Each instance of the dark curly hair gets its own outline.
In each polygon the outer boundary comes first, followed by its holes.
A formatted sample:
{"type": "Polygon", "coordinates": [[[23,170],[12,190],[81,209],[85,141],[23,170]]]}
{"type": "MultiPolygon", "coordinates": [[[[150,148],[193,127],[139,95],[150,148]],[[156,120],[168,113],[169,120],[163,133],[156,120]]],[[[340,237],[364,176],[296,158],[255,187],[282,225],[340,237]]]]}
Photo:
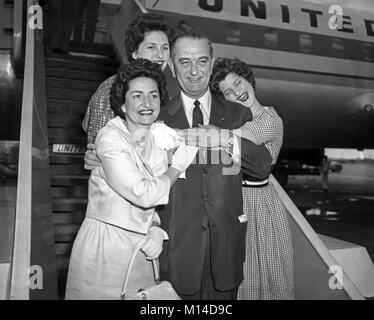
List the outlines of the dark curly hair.
{"type": "Polygon", "coordinates": [[[209,84],[211,92],[215,95],[219,97],[224,98],[224,97],[219,88],[219,82],[223,81],[229,73],[235,73],[240,76],[244,78],[252,85],[253,89],[255,89],[256,84],[254,75],[252,70],[250,66],[237,58],[233,59],[225,58],[218,58],[215,62],[213,68],[212,73],[209,84]]]}
{"type": "Polygon", "coordinates": [[[131,21],[125,32],[125,45],[127,58],[129,62],[134,60],[132,54],[137,51],[140,44],[144,39],[146,32],[157,31],[163,32],[167,36],[170,47],[174,40],[174,30],[162,16],[158,14],[154,13],[144,13],[146,14],[141,14],[131,21]]]}
{"type": "Polygon", "coordinates": [[[129,63],[125,64],[118,69],[116,77],[110,91],[110,105],[115,115],[125,119],[125,114],[121,108],[126,100],[126,94],[129,88],[129,82],[134,79],[140,77],[145,77],[153,79],[157,84],[160,97],[161,107],[165,105],[168,102],[169,98],[166,88],[166,81],[165,76],[159,65],[148,60],[140,58],[129,63]]]}

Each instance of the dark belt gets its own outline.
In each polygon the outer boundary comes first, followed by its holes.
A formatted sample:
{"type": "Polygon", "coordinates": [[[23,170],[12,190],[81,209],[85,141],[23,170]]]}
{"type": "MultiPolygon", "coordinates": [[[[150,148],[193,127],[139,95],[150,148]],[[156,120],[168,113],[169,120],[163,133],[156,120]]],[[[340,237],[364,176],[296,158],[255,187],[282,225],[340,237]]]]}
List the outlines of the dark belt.
{"type": "Polygon", "coordinates": [[[258,181],[243,180],[242,183],[242,187],[249,188],[259,188],[267,186],[269,183],[269,178],[266,178],[266,179],[258,181]]]}

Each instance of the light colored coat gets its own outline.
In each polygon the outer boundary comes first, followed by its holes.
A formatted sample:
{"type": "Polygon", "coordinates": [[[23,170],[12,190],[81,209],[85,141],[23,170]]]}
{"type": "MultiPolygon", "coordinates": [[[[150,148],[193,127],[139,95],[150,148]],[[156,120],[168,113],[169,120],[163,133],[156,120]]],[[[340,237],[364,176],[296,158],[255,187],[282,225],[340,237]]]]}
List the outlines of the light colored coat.
{"type": "MultiPolygon", "coordinates": [[[[128,270],[130,260],[135,248],[139,243],[144,241],[151,225],[160,225],[160,220],[155,207],[167,203],[169,198],[170,180],[165,177],[160,177],[166,170],[168,166],[166,151],[157,148],[153,140],[150,140],[151,146],[151,155],[147,162],[149,170],[145,167],[136,151],[128,131],[121,118],[117,117],[111,120],[99,133],[96,140],[96,152],[103,165],[91,171],[91,176],[89,180],[89,201],[85,219],[82,224],[74,243],[70,260],[66,291],[66,299],[119,299],[124,278],[128,270]]],[[[126,293],[132,295],[140,289],[154,285],[152,266],[143,253],[139,251],[130,278],[130,282],[126,293]]]]}
{"type": "Polygon", "coordinates": [[[147,234],[151,225],[160,223],[159,215],[155,211],[155,206],[167,204],[169,199],[170,181],[167,177],[161,175],[167,170],[168,162],[166,151],[157,148],[151,136],[152,150],[148,164],[153,173],[153,177],[144,165],[132,142],[131,136],[121,117],[116,117],[108,122],[106,126],[99,131],[96,140],[96,149],[97,155],[103,165],[96,168],[91,172],[89,183],[89,199],[86,216],[121,227],[127,230],[147,234]]]}

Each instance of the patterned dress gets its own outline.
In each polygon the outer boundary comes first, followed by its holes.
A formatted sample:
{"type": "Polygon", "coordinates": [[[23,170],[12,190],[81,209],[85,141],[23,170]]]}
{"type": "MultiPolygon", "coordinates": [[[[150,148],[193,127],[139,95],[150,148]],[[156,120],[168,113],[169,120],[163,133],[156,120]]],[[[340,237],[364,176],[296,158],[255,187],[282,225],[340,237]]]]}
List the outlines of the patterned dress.
{"type": "Polygon", "coordinates": [[[87,134],[88,143],[94,143],[96,138],[97,134],[101,128],[105,126],[108,121],[114,118],[115,115],[110,107],[110,91],[111,87],[114,82],[116,75],[114,75],[102,82],[97,90],[91,98],[88,105],[84,119],[82,124],[83,128],[87,134]]]}
{"type": "MultiPolygon", "coordinates": [[[[239,288],[238,295],[238,300],[259,300],[294,299],[293,266],[293,251],[291,231],[288,223],[286,210],[273,185],[269,183],[266,187],[242,187],[243,201],[243,210],[248,220],[246,238],[246,257],[244,265],[244,279],[239,288]]],[[[263,113],[246,124],[259,142],[264,143],[272,157],[272,163],[275,164],[283,141],[283,123],[273,107],[266,107],[263,113]]]]}

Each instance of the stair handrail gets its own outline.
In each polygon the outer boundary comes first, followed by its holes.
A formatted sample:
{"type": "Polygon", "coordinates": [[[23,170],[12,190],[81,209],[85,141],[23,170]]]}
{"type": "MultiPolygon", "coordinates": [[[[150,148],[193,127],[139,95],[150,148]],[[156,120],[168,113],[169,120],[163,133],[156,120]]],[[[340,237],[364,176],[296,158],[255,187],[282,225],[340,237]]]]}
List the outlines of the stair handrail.
{"type": "MultiPolygon", "coordinates": [[[[11,269],[10,300],[29,300],[30,276],[31,238],[31,215],[32,205],[31,201],[32,187],[32,130],[33,108],[34,78],[34,30],[31,28],[26,28],[25,63],[21,120],[19,155],[19,163],[15,222],[13,254],[11,269]]],[[[33,0],[27,0],[27,9],[33,4],[33,0]]]]}
{"type": "MultiPolygon", "coordinates": [[[[273,175],[270,175],[270,181],[273,185],[283,203],[289,214],[296,224],[303,232],[305,236],[312,246],[316,251],[319,255],[325,264],[329,269],[333,266],[339,265],[339,264],[332,255],[323,243],[319,237],[307,221],[295,204],[288,195],[278,182],[273,175]]],[[[340,284],[344,289],[351,299],[356,300],[365,300],[364,298],[357,288],[346,273],[342,270],[342,276],[343,281],[340,284]]]]}

